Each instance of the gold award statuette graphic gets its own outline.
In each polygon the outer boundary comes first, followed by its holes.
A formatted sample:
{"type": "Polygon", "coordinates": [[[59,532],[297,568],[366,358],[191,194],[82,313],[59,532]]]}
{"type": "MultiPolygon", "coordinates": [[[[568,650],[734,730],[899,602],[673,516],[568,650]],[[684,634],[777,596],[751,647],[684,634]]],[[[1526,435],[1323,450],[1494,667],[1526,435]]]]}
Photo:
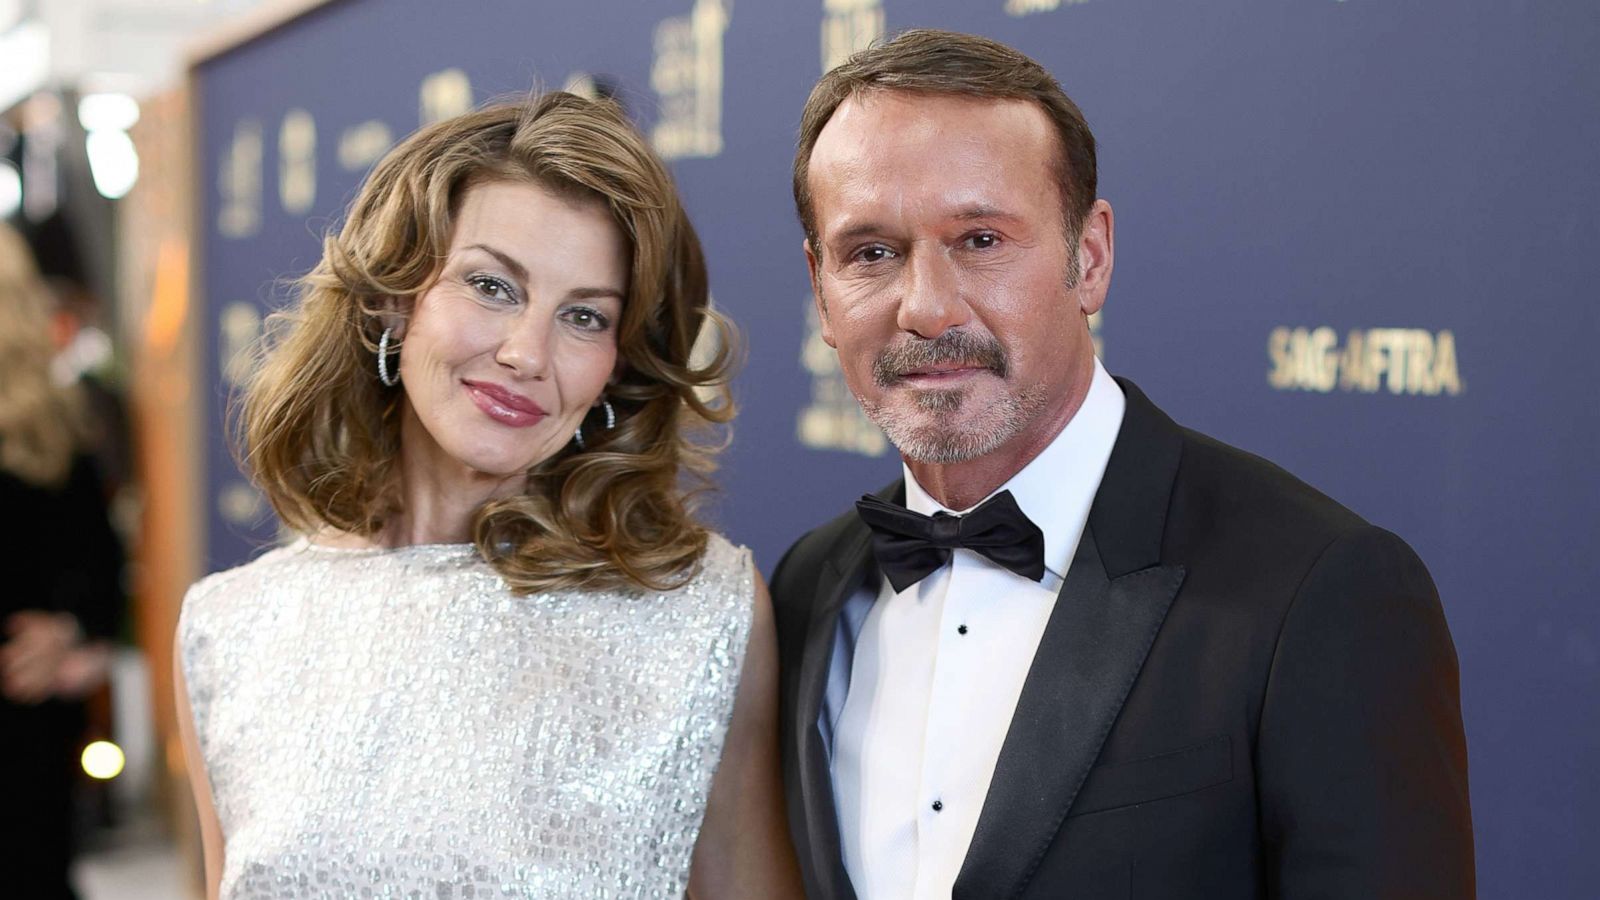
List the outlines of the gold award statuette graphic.
{"type": "Polygon", "coordinates": [[[236,123],[231,141],[219,163],[217,174],[220,199],[216,225],[219,234],[226,238],[238,239],[252,236],[260,230],[263,183],[263,132],[259,120],[243,119],[236,123]]]}
{"type": "Polygon", "coordinates": [[[664,159],[701,158],[715,157],[722,151],[723,39],[731,17],[732,0],[697,0],[688,15],[669,18],[658,24],[654,36],[654,59],[650,81],[660,100],[661,118],[651,132],[651,144],[664,159]]]}
{"type": "Polygon", "coordinates": [[[1436,332],[1414,328],[1350,329],[1342,343],[1332,326],[1314,327],[1279,327],[1272,330],[1268,340],[1269,371],[1267,380],[1272,388],[1286,391],[1375,393],[1382,389],[1393,395],[1456,396],[1464,391],[1453,333],[1447,329],[1436,332]]]}
{"type": "Polygon", "coordinates": [[[263,321],[257,306],[249,301],[236,301],[224,307],[218,319],[219,338],[218,343],[218,360],[221,378],[232,388],[239,388],[243,386],[254,368],[256,353],[262,333],[263,321]]]}
{"type": "Polygon", "coordinates": [[[392,133],[384,121],[373,119],[346,128],[340,136],[337,154],[341,168],[348,172],[362,171],[380,159],[393,143],[392,133]]]}
{"type": "Polygon", "coordinates": [[[591,100],[600,98],[601,94],[598,84],[591,73],[580,71],[573,71],[563,84],[562,90],[591,100]]]}
{"type": "Polygon", "coordinates": [[[1003,8],[1006,15],[1014,17],[1022,17],[1030,15],[1055,11],[1064,5],[1078,5],[1088,2],[1088,0],[1004,0],[1003,8]]]}
{"type": "MultiPolygon", "coordinates": [[[[242,387],[254,369],[262,335],[263,321],[258,307],[249,301],[237,301],[227,305],[218,317],[218,360],[222,379],[235,390],[242,387]]],[[[258,521],[266,506],[259,492],[245,480],[236,476],[221,486],[216,501],[218,511],[225,521],[242,526],[249,526],[258,521]]]]}
{"type": "Polygon", "coordinates": [[[419,87],[419,124],[428,125],[471,111],[473,104],[471,83],[466,73],[459,69],[451,68],[434,73],[424,78],[419,87]]]}
{"type": "Polygon", "coordinates": [[[291,109],[284,117],[279,133],[279,197],[284,211],[293,214],[303,214],[310,211],[315,202],[316,190],[316,127],[312,114],[302,109],[291,109]]]}
{"type": "Polygon", "coordinates": [[[839,450],[876,458],[887,452],[889,445],[884,433],[865,416],[845,380],[836,353],[823,339],[820,320],[814,301],[808,296],[805,301],[806,327],[800,357],[801,364],[811,377],[811,402],[798,414],[796,426],[797,438],[802,445],[814,449],[839,450]]]}
{"type": "MultiPolygon", "coordinates": [[[[796,416],[796,437],[807,448],[850,452],[870,457],[882,456],[890,449],[885,434],[864,415],[845,381],[835,352],[822,338],[820,321],[814,300],[808,295],[804,302],[805,328],[799,362],[811,377],[811,400],[796,416]]],[[[845,61],[852,54],[869,46],[884,34],[885,20],[881,0],[823,0],[820,33],[820,62],[824,73],[845,61]]]]}
{"type": "Polygon", "coordinates": [[[826,72],[846,61],[850,55],[869,46],[883,35],[885,30],[885,18],[881,0],[823,0],[824,15],[821,28],[821,55],[822,71],[826,72]]]}
{"type": "Polygon", "coordinates": [[[265,502],[259,491],[246,481],[235,479],[222,486],[216,498],[217,508],[224,520],[232,524],[247,527],[251,526],[258,522],[265,511],[265,502]]]}

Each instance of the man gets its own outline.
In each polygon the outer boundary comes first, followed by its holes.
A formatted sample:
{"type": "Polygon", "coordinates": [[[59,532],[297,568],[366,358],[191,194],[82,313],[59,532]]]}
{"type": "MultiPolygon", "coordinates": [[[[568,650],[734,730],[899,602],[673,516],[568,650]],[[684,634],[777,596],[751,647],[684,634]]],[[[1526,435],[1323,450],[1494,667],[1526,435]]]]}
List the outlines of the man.
{"type": "Polygon", "coordinates": [[[779,619],[786,778],[793,834],[812,898],[1152,897],[1456,898],[1473,896],[1472,840],[1454,650],[1431,578],[1409,547],[1267,462],[1175,425],[1130,382],[1111,379],[1095,358],[1086,319],[1104,303],[1113,267],[1113,210],[1096,196],[1095,144],[1079,110],[1036,62],[1000,44],[967,35],[915,30],[858,55],[822,78],[804,109],[794,187],[821,326],[856,396],[901,452],[906,477],[800,539],[779,564],[772,584],[779,619]]]}

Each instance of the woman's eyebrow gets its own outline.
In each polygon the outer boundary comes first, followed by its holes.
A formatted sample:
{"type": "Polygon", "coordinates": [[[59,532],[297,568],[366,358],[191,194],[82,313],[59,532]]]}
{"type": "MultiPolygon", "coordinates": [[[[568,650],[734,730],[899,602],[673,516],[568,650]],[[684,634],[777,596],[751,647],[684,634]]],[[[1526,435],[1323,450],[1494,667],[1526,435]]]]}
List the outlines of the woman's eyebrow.
{"type": "Polygon", "coordinates": [[[476,249],[488,253],[509,270],[519,280],[524,282],[528,281],[528,270],[511,256],[495,248],[483,243],[469,245],[464,249],[476,249]]]}

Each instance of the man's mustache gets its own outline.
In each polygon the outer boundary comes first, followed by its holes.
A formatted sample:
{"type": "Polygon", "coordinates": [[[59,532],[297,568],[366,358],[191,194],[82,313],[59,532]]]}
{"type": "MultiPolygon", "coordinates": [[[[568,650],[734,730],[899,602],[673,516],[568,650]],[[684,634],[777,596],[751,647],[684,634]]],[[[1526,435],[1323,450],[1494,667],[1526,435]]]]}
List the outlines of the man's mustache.
{"type": "Polygon", "coordinates": [[[932,340],[913,337],[884,349],[873,362],[873,379],[879,387],[891,387],[908,373],[935,366],[948,365],[985,368],[1004,378],[1009,368],[1005,350],[994,336],[956,329],[947,331],[932,340]]]}

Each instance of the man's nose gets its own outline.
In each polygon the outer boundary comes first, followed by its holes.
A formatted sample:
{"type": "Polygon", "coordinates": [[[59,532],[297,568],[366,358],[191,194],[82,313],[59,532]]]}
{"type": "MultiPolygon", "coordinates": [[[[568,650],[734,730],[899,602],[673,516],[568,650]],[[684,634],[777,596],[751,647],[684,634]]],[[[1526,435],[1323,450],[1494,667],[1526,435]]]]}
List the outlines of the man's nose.
{"type": "Polygon", "coordinates": [[[553,333],[550,322],[531,308],[507,324],[495,353],[495,360],[521,378],[542,378],[547,374],[552,354],[551,341],[553,333]]]}
{"type": "Polygon", "coordinates": [[[906,267],[902,295],[897,316],[897,325],[901,330],[914,333],[925,339],[935,339],[948,330],[969,324],[972,312],[961,293],[959,278],[953,270],[953,263],[936,252],[914,252],[906,267]]]}

